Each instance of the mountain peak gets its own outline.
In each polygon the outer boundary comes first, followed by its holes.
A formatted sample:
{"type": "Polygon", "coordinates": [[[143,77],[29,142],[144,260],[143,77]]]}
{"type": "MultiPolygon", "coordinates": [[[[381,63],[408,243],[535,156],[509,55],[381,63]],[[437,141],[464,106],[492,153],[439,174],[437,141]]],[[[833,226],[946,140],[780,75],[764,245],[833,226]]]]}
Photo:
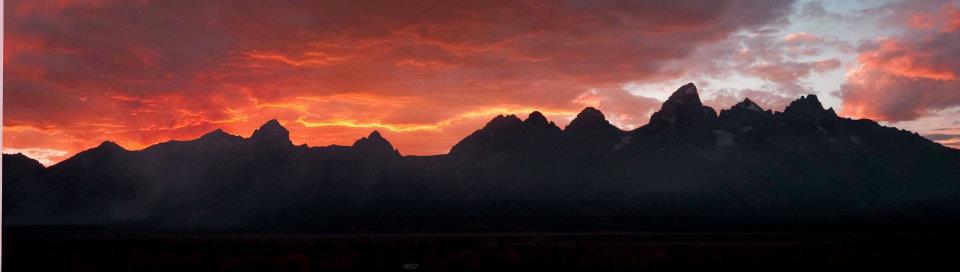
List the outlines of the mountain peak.
{"type": "Polygon", "coordinates": [[[101,144],[96,147],[96,149],[114,150],[125,151],[126,151],[126,149],[119,145],[111,141],[103,141],[101,144]]]}
{"type": "Polygon", "coordinates": [[[702,106],[702,103],[699,97],[698,92],[696,87],[693,83],[689,83],[682,86],[677,90],[665,101],[664,106],[669,104],[674,105],[691,105],[702,106]]]}
{"type": "Polygon", "coordinates": [[[352,147],[362,154],[369,155],[385,155],[389,157],[399,157],[400,155],[398,151],[393,147],[391,143],[384,138],[377,130],[373,130],[367,137],[364,137],[355,141],[352,147]]]}
{"type": "Polygon", "coordinates": [[[202,135],[200,138],[219,138],[225,136],[232,136],[221,129],[217,129],[212,131],[211,131],[202,135]]]}
{"type": "Polygon", "coordinates": [[[748,98],[745,98],[744,100],[734,105],[731,109],[751,110],[754,111],[763,111],[762,107],[752,101],[748,98]]]}
{"type": "Polygon", "coordinates": [[[223,144],[238,143],[243,141],[242,137],[230,134],[220,129],[215,130],[202,135],[198,140],[205,144],[223,144]]]}
{"type": "Polygon", "coordinates": [[[537,129],[544,130],[542,129],[549,130],[559,132],[560,130],[553,121],[548,121],[544,115],[538,111],[534,111],[529,114],[527,119],[522,122],[528,128],[537,129]]]}
{"type": "Polygon", "coordinates": [[[517,116],[513,115],[508,115],[506,116],[502,115],[498,115],[486,124],[483,129],[496,129],[508,127],[519,126],[523,124],[523,121],[518,118],[517,116]]]}
{"type": "Polygon", "coordinates": [[[613,127],[605,118],[604,114],[600,111],[592,107],[587,107],[582,110],[570,123],[565,129],[566,131],[571,132],[590,130],[599,127],[613,127]]]}
{"type": "Polygon", "coordinates": [[[534,111],[529,114],[527,118],[524,122],[526,124],[534,124],[545,125],[549,123],[545,116],[540,112],[538,111],[534,111]]]}
{"type": "Polygon", "coordinates": [[[737,133],[749,131],[766,123],[773,114],[771,110],[764,110],[758,105],[748,98],[734,105],[728,109],[721,110],[719,117],[720,122],[723,127],[729,131],[737,133]]]}
{"type": "Polygon", "coordinates": [[[714,143],[715,137],[711,131],[720,123],[716,112],[713,108],[703,105],[699,97],[695,86],[691,83],[681,87],[676,91],[662,104],[661,109],[653,114],[647,126],[642,127],[641,133],[657,139],[670,139],[697,146],[710,146],[714,143]]]}
{"type": "MultiPolygon", "coordinates": [[[[16,167],[30,169],[28,170],[34,171],[41,170],[45,168],[39,161],[29,157],[21,153],[10,154],[2,153],[2,159],[4,166],[3,168],[8,170],[16,167]],[[11,165],[17,165],[14,167],[8,167],[11,165]]],[[[4,172],[5,175],[9,173],[4,172]]]]}
{"type": "Polygon", "coordinates": [[[550,122],[538,110],[530,113],[526,120],[520,120],[516,115],[499,115],[495,117],[482,128],[473,132],[452,147],[449,154],[458,157],[465,156],[469,157],[478,156],[492,152],[501,152],[512,153],[521,150],[536,149],[553,144],[556,140],[561,138],[562,131],[554,122],[550,122]]]}
{"type": "Polygon", "coordinates": [[[284,128],[277,119],[271,119],[264,123],[260,128],[284,128]]]}
{"type": "MultiPolygon", "coordinates": [[[[9,192],[17,190],[14,182],[37,174],[43,172],[46,167],[38,161],[28,157],[22,153],[10,154],[3,153],[2,158],[4,194],[9,197],[9,192]],[[11,188],[15,188],[12,191],[11,188]]],[[[10,207],[10,205],[4,205],[5,209],[10,207]]]]}
{"type": "Polygon", "coordinates": [[[604,114],[600,111],[592,107],[586,107],[573,119],[568,127],[572,126],[572,125],[581,123],[586,124],[591,124],[608,123],[606,119],[604,114]]]}
{"type": "Polygon", "coordinates": [[[562,132],[568,136],[578,153],[583,154],[596,154],[593,152],[608,152],[615,148],[616,144],[622,141],[621,136],[623,133],[620,129],[609,123],[602,112],[592,107],[587,107],[582,110],[566,127],[562,132]]]}
{"type": "Polygon", "coordinates": [[[574,120],[579,119],[604,119],[605,121],[605,117],[603,113],[599,110],[593,107],[586,107],[579,113],[578,114],[574,120]]]}
{"type": "Polygon", "coordinates": [[[703,105],[699,97],[696,87],[693,83],[688,83],[677,90],[663,103],[660,110],[651,117],[651,121],[666,121],[670,123],[674,123],[676,115],[686,112],[686,113],[695,112],[697,115],[702,114],[703,105]]]}
{"type": "Polygon", "coordinates": [[[289,131],[278,122],[280,121],[273,119],[268,121],[259,128],[254,131],[250,139],[255,142],[267,142],[284,143],[289,145],[293,145],[289,138],[289,131]]]}
{"type": "Polygon", "coordinates": [[[379,132],[378,130],[375,130],[371,132],[366,138],[372,139],[385,140],[379,132]]]}
{"type": "Polygon", "coordinates": [[[820,110],[824,109],[821,103],[818,98],[815,94],[809,94],[805,96],[802,96],[798,99],[792,102],[785,110],[786,111],[792,108],[806,108],[820,110]]]}
{"type": "Polygon", "coordinates": [[[783,115],[789,118],[797,119],[812,120],[816,121],[828,117],[836,117],[836,115],[832,108],[829,110],[824,109],[822,104],[814,93],[806,96],[802,96],[798,99],[790,103],[785,109],[783,115]]]}
{"type": "Polygon", "coordinates": [[[696,87],[693,83],[688,83],[677,90],[663,103],[660,110],[654,113],[651,117],[651,124],[665,125],[666,124],[673,124],[677,122],[692,122],[711,121],[716,119],[716,113],[712,108],[703,106],[698,94],[696,87]]]}

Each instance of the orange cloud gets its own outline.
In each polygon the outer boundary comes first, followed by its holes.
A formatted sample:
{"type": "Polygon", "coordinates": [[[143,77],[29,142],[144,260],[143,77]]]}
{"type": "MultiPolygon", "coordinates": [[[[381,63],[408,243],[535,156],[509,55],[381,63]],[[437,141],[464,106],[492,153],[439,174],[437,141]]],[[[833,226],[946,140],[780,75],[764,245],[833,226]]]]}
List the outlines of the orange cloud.
{"type": "MultiPolygon", "coordinates": [[[[677,76],[662,67],[741,30],[757,30],[781,22],[790,10],[790,1],[729,0],[678,4],[674,2],[613,2],[435,1],[306,1],[283,4],[242,1],[191,2],[175,1],[36,1],[7,2],[4,56],[4,149],[18,150],[59,150],[71,155],[110,139],[131,150],[172,139],[192,139],[217,128],[246,137],[264,121],[276,118],[289,127],[294,143],[315,145],[348,144],[378,128],[405,154],[444,154],[452,145],[497,114],[525,114],[537,109],[562,125],[586,105],[579,98],[592,90],[611,90],[594,93],[601,109],[623,126],[640,125],[658,101],[616,90],[625,83],[677,76]]],[[[62,156],[47,151],[50,162],[62,160],[62,156]]]]}

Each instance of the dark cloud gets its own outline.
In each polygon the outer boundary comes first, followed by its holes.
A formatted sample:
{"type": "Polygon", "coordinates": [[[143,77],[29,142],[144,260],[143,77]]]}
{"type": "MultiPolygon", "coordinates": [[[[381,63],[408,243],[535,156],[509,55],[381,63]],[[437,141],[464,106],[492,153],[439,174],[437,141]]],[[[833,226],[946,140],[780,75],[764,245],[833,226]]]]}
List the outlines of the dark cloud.
{"type": "Polygon", "coordinates": [[[843,20],[845,16],[840,14],[829,11],[824,7],[822,1],[807,1],[800,5],[798,14],[799,18],[808,20],[811,19],[827,19],[835,21],[843,20]]]}
{"type": "Polygon", "coordinates": [[[960,134],[924,134],[923,136],[931,140],[935,141],[956,140],[960,139],[960,134]]]}

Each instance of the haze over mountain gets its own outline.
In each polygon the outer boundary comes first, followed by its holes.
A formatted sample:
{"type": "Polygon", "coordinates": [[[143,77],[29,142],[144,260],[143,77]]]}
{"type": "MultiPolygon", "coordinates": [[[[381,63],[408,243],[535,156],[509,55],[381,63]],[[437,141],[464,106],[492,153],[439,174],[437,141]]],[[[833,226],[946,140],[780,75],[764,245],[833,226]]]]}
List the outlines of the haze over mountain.
{"type": "Polygon", "coordinates": [[[599,110],[587,107],[562,129],[535,110],[525,118],[499,115],[452,147],[448,154],[432,156],[403,156],[377,130],[349,146],[293,146],[287,130],[276,120],[270,120],[246,138],[216,130],[190,141],[169,141],[131,152],[109,141],[47,168],[22,155],[3,155],[3,223],[10,225],[85,225],[160,229],[205,228],[291,230],[324,232],[361,231],[390,232],[445,231],[588,230],[639,230],[661,227],[705,228],[750,225],[887,224],[960,223],[960,153],[907,131],[879,125],[874,120],[841,118],[831,109],[825,109],[815,95],[802,96],[780,112],[766,110],[749,99],[719,112],[702,104],[696,86],[687,83],[671,95],[645,126],[625,132],[610,124],[599,110]]]}

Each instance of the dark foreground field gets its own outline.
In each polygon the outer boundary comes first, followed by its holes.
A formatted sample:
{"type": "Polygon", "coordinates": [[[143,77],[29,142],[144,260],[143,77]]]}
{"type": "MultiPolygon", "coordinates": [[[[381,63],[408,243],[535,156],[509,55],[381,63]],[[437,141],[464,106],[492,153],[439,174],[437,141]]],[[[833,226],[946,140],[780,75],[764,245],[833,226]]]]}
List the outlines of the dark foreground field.
{"type": "Polygon", "coordinates": [[[303,235],[196,233],[188,234],[110,234],[106,232],[31,230],[5,229],[3,236],[3,271],[10,271],[627,271],[650,270],[707,270],[726,269],[780,271],[895,269],[912,271],[952,266],[960,255],[957,233],[895,232],[863,233],[845,232],[790,233],[640,233],[618,234],[431,234],[409,235],[303,235]]]}

